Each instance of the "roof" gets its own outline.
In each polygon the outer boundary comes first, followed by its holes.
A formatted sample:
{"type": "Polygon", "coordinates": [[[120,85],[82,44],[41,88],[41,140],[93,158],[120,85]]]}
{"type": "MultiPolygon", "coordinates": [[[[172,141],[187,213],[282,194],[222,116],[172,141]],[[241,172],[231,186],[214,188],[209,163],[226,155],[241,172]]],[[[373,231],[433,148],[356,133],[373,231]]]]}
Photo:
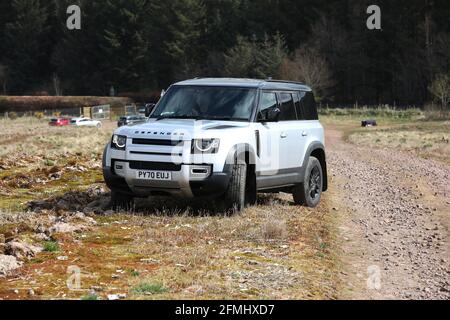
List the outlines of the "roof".
{"type": "Polygon", "coordinates": [[[197,78],[195,79],[187,80],[179,82],[173,85],[186,86],[216,86],[227,87],[225,86],[233,87],[256,88],[262,89],[273,90],[298,90],[311,91],[311,88],[301,83],[289,81],[277,80],[244,79],[238,78],[197,78]]]}

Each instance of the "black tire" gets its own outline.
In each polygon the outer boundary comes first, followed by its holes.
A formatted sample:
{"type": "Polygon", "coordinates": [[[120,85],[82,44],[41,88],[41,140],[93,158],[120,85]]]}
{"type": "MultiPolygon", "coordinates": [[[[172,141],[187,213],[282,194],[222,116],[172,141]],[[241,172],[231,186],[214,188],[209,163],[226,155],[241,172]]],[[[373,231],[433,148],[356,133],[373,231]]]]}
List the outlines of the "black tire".
{"type": "Polygon", "coordinates": [[[111,201],[112,209],[115,211],[132,211],[134,208],[134,199],[132,196],[115,191],[111,191],[111,201]]]}
{"type": "Polygon", "coordinates": [[[234,211],[241,212],[245,207],[246,184],[246,180],[247,164],[239,162],[234,164],[231,171],[231,176],[228,189],[225,195],[225,200],[227,209],[236,210],[234,211]]]}
{"type": "Polygon", "coordinates": [[[319,203],[321,198],[323,187],[323,172],[322,167],[319,160],[314,157],[310,157],[306,170],[303,183],[302,183],[293,188],[293,194],[294,202],[299,205],[304,205],[308,207],[312,208],[316,207],[319,203]]]}
{"type": "Polygon", "coordinates": [[[246,180],[245,204],[248,206],[256,205],[257,201],[257,186],[256,181],[255,166],[253,165],[247,165],[246,180]]]}

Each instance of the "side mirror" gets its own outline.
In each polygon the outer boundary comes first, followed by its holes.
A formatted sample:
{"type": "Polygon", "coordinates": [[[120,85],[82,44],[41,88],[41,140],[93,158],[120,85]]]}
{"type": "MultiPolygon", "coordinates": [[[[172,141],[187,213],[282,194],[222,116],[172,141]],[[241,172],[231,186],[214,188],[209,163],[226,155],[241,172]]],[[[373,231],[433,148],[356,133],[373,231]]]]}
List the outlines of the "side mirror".
{"type": "Polygon", "coordinates": [[[274,108],[267,110],[263,116],[261,121],[264,122],[277,122],[279,121],[279,117],[281,113],[281,110],[277,107],[275,108],[274,108]]]}
{"type": "Polygon", "coordinates": [[[151,103],[153,104],[146,104],[145,109],[145,117],[149,118],[154,109],[156,105],[156,104],[151,103]]]}

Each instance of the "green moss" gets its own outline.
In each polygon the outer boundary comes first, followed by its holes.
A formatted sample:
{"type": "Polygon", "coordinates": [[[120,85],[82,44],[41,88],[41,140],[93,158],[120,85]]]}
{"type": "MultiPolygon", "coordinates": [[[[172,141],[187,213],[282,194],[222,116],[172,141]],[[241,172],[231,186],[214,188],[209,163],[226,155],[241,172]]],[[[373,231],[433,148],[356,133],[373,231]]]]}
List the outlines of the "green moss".
{"type": "Polygon", "coordinates": [[[140,275],[140,273],[138,271],[134,270],[133,270],[130,272],[131,276],[135,277],[139,277],[140,275]]]}
{"type": "Polygon", "coordinates": [[[98,296],[95,294],[90,294],[86,295],[82,297],[81,296],[81,300],[86,301],[93,301],[98,300],[98,296]]]}
{"type": "Polygon", "coordinates": [[[51,241],[45,241],[43,245],[43,251],[46,252],[58,252],[60,249],[59,244],[57,242],[51,241]]]}
{"type": "Polygon", "coordinates": [[[164,285],[159,284],[155,284],[141,283],[133,288],[132,292],[139,295],[146,294],[160,294],[168,292],[168,289],[163,286],[164,285]]]}
{"type": "Polygon", "coordinates": [[[51,167],[55,166],[55,161],[50,159],[45,159],[44,161],[44,165],[51,167]]]}

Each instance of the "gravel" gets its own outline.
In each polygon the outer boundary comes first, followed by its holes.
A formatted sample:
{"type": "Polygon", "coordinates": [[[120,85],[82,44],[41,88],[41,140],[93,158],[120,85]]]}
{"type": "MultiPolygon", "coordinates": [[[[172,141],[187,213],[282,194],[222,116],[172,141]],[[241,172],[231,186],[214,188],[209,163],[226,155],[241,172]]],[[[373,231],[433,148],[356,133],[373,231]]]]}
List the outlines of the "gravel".
{"type": "Polygon", "coordinates": [[[328,152],[333,185],[338,201],[346,207],[342,215],[341,238],[348,240],[343,242],[344,259],[347,263],[351,276],[344,277],[343,281],[350,287],[357,289],[351,297],[361,299],[450,299],[448,252],[448,223],[450,187],[450,168],[443,164],[430,160],[419,158],[411,154],[385,149],[371,149],[342,142],[337,131],[329,130],[327,134],[330,141],[335,139],[328,152]],[[367,284],[372,280],[370,270],[380,270],[381,286],[375,289],[367,284]]]}
{"type": "Polygon", "coordinates": [[[12,271],[21,267],[23,262],[19,262],[14,256],[6,255],[0,255],[0,276],[4,276],[9,274],[12,271]]]}

